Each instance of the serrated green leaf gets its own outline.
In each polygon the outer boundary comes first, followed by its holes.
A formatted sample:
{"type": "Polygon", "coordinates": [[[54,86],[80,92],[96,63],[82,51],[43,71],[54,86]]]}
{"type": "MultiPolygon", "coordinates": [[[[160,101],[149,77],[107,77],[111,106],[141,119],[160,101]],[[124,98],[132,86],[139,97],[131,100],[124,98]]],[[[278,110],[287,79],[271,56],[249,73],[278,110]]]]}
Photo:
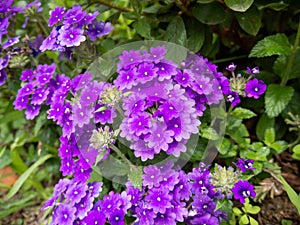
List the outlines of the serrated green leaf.
{"type": "Polygon", "coordinates": [[[285,34],[279,34],[278,32],[278,34],[266,37],[262,40],[257,43],[250,52],[249,57],[259,57],[257,58],[275,55],[282,55],[286,54],[286,55],[290,54],[291,50],[291,46],[287,37],[285,34]]]}
{"type": "Polygon", "coordinates": [[[231,113],[232,116],[239,119],[249,119],[257,115],[253,112],[251,110],[239,107],[238,107],[234,109],[231,113]]]}
{"type": "Polygon", "coordinates": [[[275,132],[274,128],[268,128],[265,133],[265,141],[264,139],[265,144],[269,146],[270,145],[275,141],[275,132]]]}
{"type": "Polygon", "coordinates": [[[245,214],[240,218],[240,221],[244,224],[249,224],[248,216],[245,214]]]}
{"type": "Polygon", "coordinates": [[[235,11],[241,12],[245,12],[246,10],[250,8],[250,7],[254,1],[255,0],[225,0],[225,4],[231,9],[235,11]]]}
{"type": "Polygon", "coordinates": [[[183,21],[181,17],[179,16],[175,16],[169,24],[166,31],[164,39],[165,41],[169,41],[180,45],[183,46],[185,46],[186,42],[186,38],[187,38],[185,26],[183,21]]]}
{"type": "Polygon", "coordinates": [[[221,23],[225,21],[226,14],[222,6],[219,4],[215,2],[207,4],[199,4],[191,10],[196,19],[205,24],[207,24],[212,25],[221,23]]]}
{"type": "Polygon", "coordinates": [[[151,27],[149,23],[145,17],[141,18],[143,19],[140,19],[133,23],[133,27],[136,31],[139,34],[143,37],[148,38],[146,39],[151,39],[151,27]]]}
{"type": "Polygon", "coordinates": [[[131,167],[130,172],[128,175],[128,177],[134,187],[139,188],[141,191],[142,187],[142,180],[143,168],[141,167],[131,167]]]}
{"type": "Polygon", "coordinates": [[[272,84],[268,86],[265,96],[265,106],[267,115],[272,118],[278,116],[289,102],[291,99],[294,93],[294,89],[291,87],[287,86],[283,86],[276,84],[272,84]]]}
{"type": "MultiPolygon", "coordinates": [[[[276,60],[273,66],[273,68],[274,72],[282,78],[284,77],[285,71],[287,66],[288,58],[289,60],[289,55],[280,55],[276,60]]],[[[292,66],[290,71],[291,71],[288,77],[288,80],[300,77],[300,52],[298,49],[295,54],[292,66]]]]}
{"type": "Polygon", "coordinates": [[[249,34],[254,36],[257,35],[258,32],[262,24],[261,21],[261,15],[259,11],[256,6],[252,6],[250,9],[243,13],[240,13],[236,12],[235,15],[241,28],[249,34]]]}
{"type": "Polygon", "coordinates": [[[35,169],[36,169],[46,161],[50,158],[54,156],[49,154],[44,156],[39,159],[24,172],[18,179],[8,193],[6,197],[9,198],[13,197],[16,194],[23,184],[29,177],[35,169]]]}

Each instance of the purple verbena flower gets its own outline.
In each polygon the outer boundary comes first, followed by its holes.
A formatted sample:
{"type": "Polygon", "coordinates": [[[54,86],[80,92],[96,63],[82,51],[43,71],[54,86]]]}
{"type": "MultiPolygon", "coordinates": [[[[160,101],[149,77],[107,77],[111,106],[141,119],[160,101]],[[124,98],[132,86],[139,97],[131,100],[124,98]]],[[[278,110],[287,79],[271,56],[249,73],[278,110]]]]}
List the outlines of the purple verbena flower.
{"type": "Polygon", "coordinates": [[[234,163],[235,166],[239,168],[242,172],[245,172],[249,170],[254,170],[256,169],[252,167],[253,165],[254,160],[248,159],[244,160],[244,159],[239,158],[237,163],[234,163]]]}
{"type": "Polygon", "coordinates": [[[59,34],[57,38],[57,39],[60,43],[61,46],[71,47],[75,46],[79,46],[82,41],[83,43],[86,39],[86,38],[83,34],[84,31],[82,29],[70,27],[68,28],[64,26],[63,25],[59,31],[59,34]]]}
{"type": "Polygon", "coordinates": [[[234,186],[232,189],[233,194],[235,199],[240,201],[241,203],[245,203],[245,199],[249,197],[255,197],[256,195],[255,191],[254,190],[254,186],[247,181],[243,180],[239,180],[234,186]]]}
{"type": "Polygon", "coordinates": [[[266,84],[261,80],[259,80],[255,78],[253,80],[249,80],[246,84],[245,92],[247,93],[247,97],[251,98],[252,96],[255,99],[257,99],[264,93],[266,89],[266,84]]]}

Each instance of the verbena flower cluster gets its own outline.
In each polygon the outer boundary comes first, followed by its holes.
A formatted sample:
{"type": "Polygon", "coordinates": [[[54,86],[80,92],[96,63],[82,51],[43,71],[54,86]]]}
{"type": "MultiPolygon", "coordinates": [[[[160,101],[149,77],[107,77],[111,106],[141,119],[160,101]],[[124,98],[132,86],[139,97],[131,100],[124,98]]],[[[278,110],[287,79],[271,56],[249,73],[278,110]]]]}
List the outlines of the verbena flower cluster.
{"type": "MultiPolygon", "coordinates": [[[[20,54],[22,55],[22,51],[20,47],[15,45],[20,42],[20,36],[11,37],[8,33],[8,29],[10,28],[11,23],[15,23],[17,14],[23,14],[25,17],[25,21],[22,27],[24,29],[29,19],[27,15],[27,11],[34,10],[38,12],[42,12],[41,3],[37,0],[27,4],[23,7],[13,6],[13,0],[9,0],[7,1],[0,1],[0,11],[1,15],[0,22],[0,37],[1,49],[0,68],[0,86],[3,85],[8,78],[5,68],[9,67],[13,67],[17,65],[23,60],[22,65],[24,65],[28,62],[26,58],[19,58],[14,56],[20,54]],[[3,38],[4,42],[2,43],[3,38]]],[[[32,56],[36,57],[39,53],[38,47],[39,49],[42,39],[43,41],[42,35],[39,34],[35,41],[27,41],[28,47],[30,49],[32,56]]],[[[14,30],[14,26],[11,26],[14,30]]]]}
{"type": "Polygon", "coordinates": [[[248,67],[246,71],[249,75],[249,76],[250,77],[246,78],[240,74],[235,75],[236,64],[235,66],[232,62],[226,69],[231,72],[232,76],[232,78],[230,78],[230,92],[226,94],[228,94],[227,101],[232,103],[230,105],[235,106],[240,103],[240,96],[245,97],[257,99],[266,91],[266,85],[263,81],[253,77],[256,75],[260,72],[258,67],[252,68],[252,69],[248,67]]]}
{"type": "Polygon", "coordinates": [[[187,224],[200,224],[215,225],[220,223],[226,216],[224,213],[216,209],[216,193],[211,183],[211,176],[207,166],[201,163],[199,168],[194,168],[192,172],[187,174],[182,170],[174,168],[173,162],[169,161],[168,163],[159,165],[152,165],[145,167],[142,182],[143,187],[140,189],[133,187],[129,181],[126,186],[126,190],[120,194],[112,191],[101,198],[97,198],[102,190],[102,183],[93,182],[88,184],[76,181],[72,179],[61,179],[55,187],[53,197],[46,202],[43,209],[53,206],[53,215],[51,225],[66,224],[81,224],[86,225],[95,224],[102,225],[108,222],[113,225],[120,225],[125,224],[124,219],[125,215],[129,215],[135,219],[137,225],[159,224],[176,225],[178,221],[187,224]]]}
{"type": "Polygon", "coordinates": [[[146,51],[124,51],[120,58],[117,71],[119,75],[113,83],[124,93],[130,93],[130,96],[122,98],[122,106],[125,116],[120,127],[121,131],[121,136],[131,142],[130,148],[134,150],[135,157],[141,157],[142,162],[154,158],[155,155],[163,151],[170,155],[179,156],[181,152],[187,151],[185,145],[192,135],[198,133],[198,127],[200,123],[198,116],[202,116],[205,110],[207,105],[218,104],[223,98],[223,94],[229,92],[229,83],[228,79],[216,71],[216,67],[201,56],[194,57],[191,55],[179,66],[172,61],[165,59],[166,50],[164,46],[159,46],[146,51]]]}
{"type": "Polygon", "coordinates": [[[71,47],[78,46],[86,40],[86,36],[90,36],[89,37],[91,41],[96,41],[99,37],[109,34],[113,28],[110,22],[105,23],[96,19],[98,12],[88,13],[82,9],[80,5],[74,5],[71,9],[67,10],[63,7],[57,7],[53,10],[50,11],[49,26],[53,27],[51,32],[49,36],[45,39],[39,49],[42,51],[48,50],[69,51],[71,47]]]}

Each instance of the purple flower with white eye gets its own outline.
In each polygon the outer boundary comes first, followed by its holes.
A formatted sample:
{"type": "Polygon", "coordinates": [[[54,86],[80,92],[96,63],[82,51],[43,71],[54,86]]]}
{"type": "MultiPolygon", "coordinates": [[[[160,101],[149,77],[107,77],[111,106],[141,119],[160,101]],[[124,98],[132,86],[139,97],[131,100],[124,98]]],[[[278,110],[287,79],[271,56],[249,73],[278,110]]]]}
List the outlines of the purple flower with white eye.
{"type": "Polygon", "coordinates": [[[20,78],[21,81],[31,81],[33,78],[33,71],[30,69],[26,69],[22,71],[22,74],[20,78]]]}
{"type": "Polygon", "coordinates": [[[237,66],[233,63],[230,64],[230,65],[226,67],[226,70],[231,71],[229,72],[234,72],[237,66]]]}
{"type": "Polygon", "coordinates": [[[89,211],[87,215],[83,220],[84,224],[88,225],[92,224],[91,225],[97,224],[95,225],[104,225],[106,221],[106,218],[103,212],[96,210],[92,210],[90,211],[89,211]]]}
{"type": "Polygon", "coordinates": [[[247,67],[247,70],[246,70],[248,74],[253,75],[251,76],[255,76],[255,75],[260,73],[259,67],[255,67],[251,69],[252,68],[247,67]]]}
{"type": "Polygon", "coordinates": [[[49,36],[44,40],[39,48],[39,51],[40,49],[43,53],[46,50],[51,50],[56,49],[57,45],[57,40],[58,32],[56,28],[54,27],[51,32],[49,36]]]}
{"type": "Polygon", "coordinates": [[[83,43],[86,39],[86,38],[83,34],[84,31],[82,29],[76,28],[71,27],[67,28],[64,26],[63,25],[59,31],[59,34],[57,38],[57,39],[60,43],[61,46],[71,47],[75,46],[79,46],[82,41],[83,43]]]}
{"type": "Polygon", "coordinates": [[[194,217],[191,221],[190,219],[190,224],[195,225],[203,224],[208,225],[216,225],[220,223],[220,222],[217,217],[216,217],[209,213],[206,214],[202,216],[198,216],[194,217]]]}
{"type": "Polygon", "coordinates": [[[255,191],[254,190],[254,186],[247,181],[243,180],[239,180],[234,186],[232,189],[233,194],[235,199],[240,201],[241,203],[245,203],[245,199],[249,197],[255,197],[256,195],[255,191]]]}
{"type": "Polygon", "coordinates": [[[161,224],[176,225],[176,214],[169,209],[164,213],[157,213],[156,218],[154,218],[154,224],[161,224]]]}
{"type": "Polygon", "coordinates": [[[144,167],[144,174],[142,175],[143,181],[143,186],[150,188],[157,187],[162,180],[163,178],[160,171],[157,167],[153,165],[148,165],[150,166],[144,167]]]}
{"type": "Polygon", "coordinates": [[[41,107],[40,105],[28,105],[26,111],[25,110],[26,119],[28,120],[32,120],[39,114],[41,107]]]}
{"type": "Polygon", "coordinates": [[[86,192],[88,187],[87,186],[85,183],[77,183],[75,182],[67,188],[69,189],[67,190],[65,195],[67,199],[71,202],[71,205],[74,205],[75,203],[79,203],[84,196],[86,196],[86,192]]]}
{"type": "Polygon", "coordinates": [[[141,63],[137,71],[137,80],[141,83],[143,84],[149,81],[150,81],[156,76],[157,68],[155,68],[153,64],[147,63],[141,63]]]}
{"type": "Polygon", "coordinates": [[[79,24],[84,18],[86,14],[86,12],[84,11],[82,11],[82,9],[80,5],[74,5],[73,7],[66,12],[64,21],[63,22],[64,26],[69,27],[70,27],[74,24],[79,24]]]}
{"type": "Polygon", "coordinates": [[[88,183],[88,191],[91,198],[95,198],[99,196],[99,195],[102,190],[103,183],[101,182],[91,182],[93,183],[88,183]]]}
{"type": "Polygon", "coordinates": [[[145,198],[145,201],[147,201],[148,207],[152,209],[156,213],[162,213],[162,214],[166,212],[166,209],[171,207],[171,200],[172,196],[169,193],[168,189],[165,189],[167,188],[161,186],[160,188],[153,188],[148,190],[148,194],[145,198]]]}
{"type": "Polygon", "coordinates": [[[248,159],[246,160],[239,158],[237,163],[232,163],[243,172],[245,172],[249,170],[254,170],[257,168],[253,168],[253,166],[254,160],[248,159]]]}
{"type": "Polygon", "coordinates": [[[88,25],[86,33],[90,38],[91,41],[95,41],[100,37],[109,34],[113,29],[113,28],[110,22],[104,23],[106,22],[100,21],[98,23],[97,19],[95,19],[89,24],[88,25]]]}
{"type": "Polygon", "coordinates": [[[238,93],[234,92],[230,92],[227,96],[226,100],[231,103],[232,106],[235,106],[239,104],[240,103],[240,99],[238,93]]]}
{"type": "Polygon", "coordinates": [[[53,223],[56,224],[73,224],[74,219],[75,221],[75,216],[76,208],[66,204],[61,204],[55,209],[53,217],[53,223]]]}
{"type": "Polygon", "coordinates": [[[6,41],[8,42],[6,42],[2,45],[2,49],[5,49],[19,42],[19,36],[13,38],[11,38],[6,41]]]}
{"type": "Polygon", "coordinates": [[[109,217],[109,221],[111,225],[124,225],[124,220],[125,214],[123,210],[119,209],[114,209],[116,210],[113,210],[109,217]]]}
{"type": "Polygon", "coordinates": [[[65,9],[66,8],[57,6],[54,10],[52,10],[49,12],[50,16],[48,26],[52,26],[57,23],[60,22],[58,23],[62,22],[63,19],[65,15],[65,9]]]}
{"type": "Polygon", "coordinates": [[[118,87],[121,90],[128,89],[132,88],[132,86],[136,85],[136,81],[135,81],[137,74],[137,69],[135,68],[131,69],[133,70],[124,71],[126,70],[121,70],[120,72],[117,80],[115,80],[114,85],[118,87]]]}
{"type": "Polygon", "coordinates": [[[75,204],[74,206],[77,210],[75,215],[80,219],[82,219],[86,217],[89,211],[93,208],[93,204],[94,198],[91,198],[89,194],[86,194],[85,197],[82,198],[79,203],[75,204]]]}
{"type": "Polygon", "coordinates": [[[73,174],[74,172],[75,165],[74,161],[72,157],[65,157],[67,158],[63,158],[61,161],[60,171],[61,171],[63,176],[68,176],[73,174]]]}
{"type": "Polygon", "coordinates": [[[257,99],[265,92],[266,88],[266,84],[261,80],[259,80],[255,78],[253,80],[249,80],[246,84],[245,92],[247,93],[247,97],[249,98],[254,97],[252,98],[257,99]]]}
{"type": "Polygon", "coordinates": [[[143,134],[147,134],[149,132],[150,122],[150,118],[149,114],[145,113],[141,113],[136,115],[128,119],[129,128],[129,132],[133,134],[135,134],[139,136],[143,134]]]}

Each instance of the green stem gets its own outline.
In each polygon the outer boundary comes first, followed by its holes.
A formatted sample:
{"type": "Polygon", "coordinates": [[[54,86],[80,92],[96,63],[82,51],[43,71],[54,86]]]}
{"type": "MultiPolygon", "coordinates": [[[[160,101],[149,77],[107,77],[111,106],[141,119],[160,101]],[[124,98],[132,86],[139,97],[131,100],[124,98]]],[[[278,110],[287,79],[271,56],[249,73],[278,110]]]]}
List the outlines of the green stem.
{"type": "Polygon", "coordinates": [[[211,62],[215,64],[220,63],[234,61],[234,60],[246,58],[249,56],[247,55],[243,55],[239,56],[231,57],[227,58],[214,60],[211,62]]]}
{"type": "Polygon", "coordinates": [[[132,167],[134,166],[126,157],[115,145],[111,144],[109,146],[112,150],[116,152],[118,156],[119,156],[130,166],[128,167],[132,167]]]}
{"type": "Polygon", "coordinates": [[[122,12],[131,12],[132,10],[132,9],[125,7],[117,5],[109,1],[105,0],[95,0],[97,1],[93,1],[89,3],[87,7],[88,7],[94,4],[101,4],[109,7],[112,8],[116,9],[122,12]]]}
{"type": "Polygon", "coordinates": [[[284,87],[289,79],[289,78],[291,71],[295,56],[295,54],[298,49],[299,42],[300,36],[300,21],[299,21],[297,34],[296,37],[295,42],[291,50],[291,52],[287,66],[282,80],[281,83],[282,87],[283,85],[284,87]]]}

